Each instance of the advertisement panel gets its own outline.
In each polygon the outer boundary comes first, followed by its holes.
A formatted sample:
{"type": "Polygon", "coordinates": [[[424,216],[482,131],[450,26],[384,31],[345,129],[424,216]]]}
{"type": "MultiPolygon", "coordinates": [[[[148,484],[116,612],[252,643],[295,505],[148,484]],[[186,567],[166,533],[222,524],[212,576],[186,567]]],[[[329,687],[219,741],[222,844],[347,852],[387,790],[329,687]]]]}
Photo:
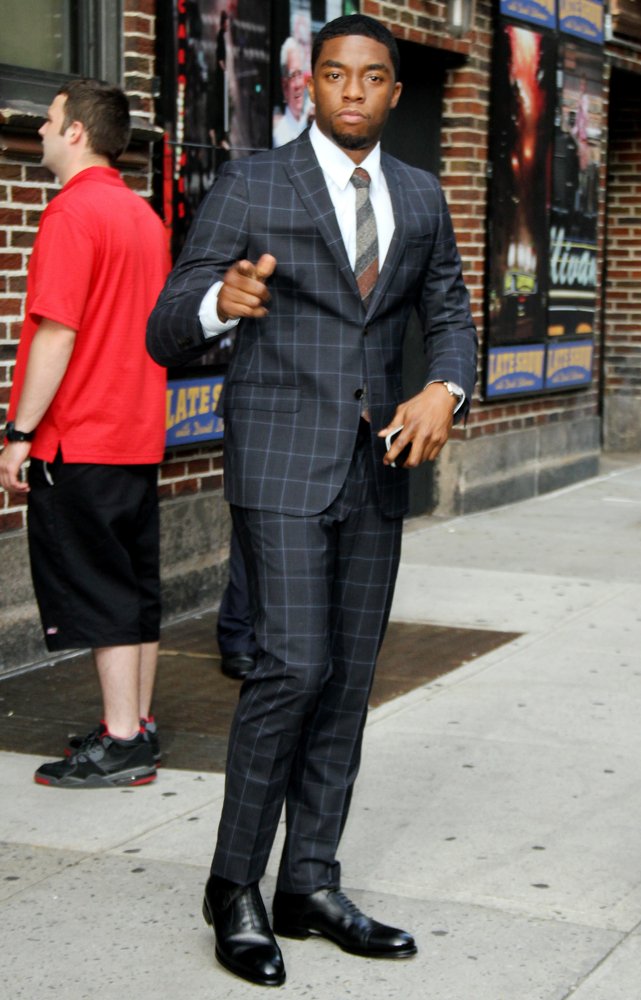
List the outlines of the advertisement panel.
{"type": "Polygon", "coordinates": [[[488,328],[484,392],[487,398],[555,391],[590,384],[592,377],[597,279],[597,231],[603,109],[603,50],[555,32],[538,32],[503,20],[497,32],[490,153],[487,310],[488,328]]]}
{"type": "Polygon", "coordinates": [[[554,104],[555,56],[554,36],[504,23],[497,33],[493,103],[494,112],[490,154],[492,169],[489,197],[488,334],[489,353],[486,386],[487,396],[542,389],[542,369],[546,328],[546,298],[548,271],[550,176],[554,104]],[[525,352],[516,349],[525,344],[540,345],[525,352]]]}
{"type": "Polygon", "coordinates": [[[273,110],[272,129],[272,147],[280,147],[298,136],[312,120],[313,110],[307,87],[311,72],[311,55],[312,33],[311,4],[310,0],[291,0],[289,7],[289,20],[287,26],[287,36],[274,39],[278,52],[278,75],[280,82],[280,92],[273,110]]]}
{"type": "MultiPolygon", "coordinates": [[[[566,39],[559,46],[557,106],[555,120],[553,183],[550,235],[550,255],[548,335],[551,340],[572,339],[574,347],[589,346],[593,337],[597,286],[597,235],[599,176],[601,151],[603,101],[602,90],[603,56],[601,51],[566,39]]],[[[554,349],[546,382],[549,387],[583,384],[591,378],[580,365],[575,364],[576,354],[570,356],[554,349]],[[559,359],[568,359],[567,373],[560,373],[559,359]]]]}
{"type": "Polygon", "coordinates": [[[173,238],[172,248],[175,256],[181,247],[198,205],[213,183],[217,167],[231,156],[243,155],[269,145],[269,89],[270,5],[258,0],[174,0],[174,20],[178,74],[177,79],[173,150],[175,195],[173,238]]]}
{"type": "MultiPolygon", "coordinates": [[[[165,220],[171,220],[171,247],[174,258],[178,255],[199,205],[214,182],[217,171],[226,160],[270,146],[270,31],[271,5],[260,0],[173,0],[174,48],[177,68],[174,115],[168,135],[164,182],[165,220]]],[[[234,338],[227,336],[218,341],[193,367],[221,366],[229,363],[234,338]]]]}

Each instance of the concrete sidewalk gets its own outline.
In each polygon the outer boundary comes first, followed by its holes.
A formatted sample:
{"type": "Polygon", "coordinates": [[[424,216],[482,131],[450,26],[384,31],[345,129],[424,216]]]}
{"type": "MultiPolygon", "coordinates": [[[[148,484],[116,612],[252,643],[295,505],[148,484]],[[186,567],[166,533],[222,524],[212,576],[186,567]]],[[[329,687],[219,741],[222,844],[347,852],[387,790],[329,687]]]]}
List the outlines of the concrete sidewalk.
{"type": "MultiPolygon", "coordinates": [[[[490,512],[444,521],[421,519],[408,524],[393,619],[521,632],[520,638],[370,713],[364,760],[341,853],[344,886],[365,911],[415,932],[420,950],[416,959],[398,963],[358,959],[319,939],[282,942],[288,977],[282,996],[307,1000],[640,1000],[641,989],[641,458],[610,461],[604,475],[566,490],[490,512]]],[[[258,996],[261,990],[225,974],[213,958],[213,935],[201,919],[200,906],[222,794],[222,775],[163,769],[155,785],[134,790],[73,792],[36,787],[31,774],[42,758],[6,753],[0,756],[1,817],[0,910],[3,932],[4,995],[9,999],[196,1000],[258,996]]],[[[273,861],[263,887],[269,902],[276,872],[273,861]]]]}

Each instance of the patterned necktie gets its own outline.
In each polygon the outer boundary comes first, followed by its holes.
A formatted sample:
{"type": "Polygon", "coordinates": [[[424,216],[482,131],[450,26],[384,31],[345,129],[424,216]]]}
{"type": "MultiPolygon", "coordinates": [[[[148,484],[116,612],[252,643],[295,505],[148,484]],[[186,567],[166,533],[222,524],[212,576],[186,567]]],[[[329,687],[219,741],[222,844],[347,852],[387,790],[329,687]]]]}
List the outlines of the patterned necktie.
{"type": "Polygon", "coordinates": [[[370,175],[363,169],[359,167],[354,170],[350,179],[356,190],[356,260],[354,272],[363,302],[366,307],[378,277],[378,241],[375,216],[369,195],[370,175]]]}

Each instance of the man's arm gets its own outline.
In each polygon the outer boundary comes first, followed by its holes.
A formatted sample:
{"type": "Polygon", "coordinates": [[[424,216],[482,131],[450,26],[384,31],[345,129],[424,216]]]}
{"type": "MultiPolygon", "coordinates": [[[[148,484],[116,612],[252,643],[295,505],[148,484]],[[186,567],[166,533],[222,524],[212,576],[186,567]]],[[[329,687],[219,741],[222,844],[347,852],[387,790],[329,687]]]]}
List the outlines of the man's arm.
{"type": "Polygon", "coordinates": [[[378,433],[382,438],[400,426],[404,426],[383,461],[390,465],[407,444],[412,443],[412,450],[404,465],[412,468],[427,460],[435,460],[448,439],[454,420],[454,411],[458,420],[467,414],[475,381],[478,341],[469,303],[469,297],[462,277],[461,264],[449,213],[443,194],[439,191],[440,209],[430,261],[424,279],[417,307],[424,334],[425,353],[427,361],[426,386],[423,391],[398,406],[390,423],[378,433]],[[457,410],[458,400],[446,389],[445,382],[452,382],[461,387],[465,395],[464,403],[457,410]]]}
{"type": "Polygon", "coordinates": [[[226,280],[227,271],[247,256],[247,218],[249,207],[249,193],[243,174],[237,164],[226,164],[200,206],[184,247],[149,318],[147,329],[147,349],[156,362],[167,367],[190,363],[212,347],[212,338],[205,336],[199,315],[200,308],[207,293],[217,282],[226,280]]]}
{"type": "MultiPolygon", "coordinates": [[[[49,407],[59,388],[72,355],[77,331],[48,319],[43,319],[35,334],[30,348],[23,386],[14,420],[18,429],[28,433],[36,428],[49,407]]],[[[11,492],[24,495],[29,489],[28,485],[20,481],[20,468],[29,455],[31,446],[30,442],[9,442],[0,456],[0,486],[11,492]]]]}

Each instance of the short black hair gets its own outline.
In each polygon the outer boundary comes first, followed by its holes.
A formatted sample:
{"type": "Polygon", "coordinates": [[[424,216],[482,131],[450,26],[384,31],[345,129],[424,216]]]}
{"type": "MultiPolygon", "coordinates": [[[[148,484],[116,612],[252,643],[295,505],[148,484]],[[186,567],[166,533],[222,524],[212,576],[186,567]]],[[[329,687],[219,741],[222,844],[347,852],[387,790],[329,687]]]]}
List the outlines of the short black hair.
{"type": "Polygon", "coordinates": [[[128,99],[121,89],[93,79],[76,79],[61,87],[57,93],[66,97],[62,134],[75,121],[81,122],[86,131],[91,149],[97,155],[105,157],[113,165],[127,146],[130,135],[130,119],[128,99]]]}
{"type": "Polygon", "coordinates": [[[327,41],[333,38],[354,35],[359,35],[371,38],[383,44],[388,49],[394,70],[395,79],[398,80],[400,73],[400,56],[397,44],[393,35],[383,24],[371,17],[361,14],[353,14],[339,17],[327,23],[318,33],[314,39],[311,56],[311,66],[313,71],[323,45],[327,41]]]}

